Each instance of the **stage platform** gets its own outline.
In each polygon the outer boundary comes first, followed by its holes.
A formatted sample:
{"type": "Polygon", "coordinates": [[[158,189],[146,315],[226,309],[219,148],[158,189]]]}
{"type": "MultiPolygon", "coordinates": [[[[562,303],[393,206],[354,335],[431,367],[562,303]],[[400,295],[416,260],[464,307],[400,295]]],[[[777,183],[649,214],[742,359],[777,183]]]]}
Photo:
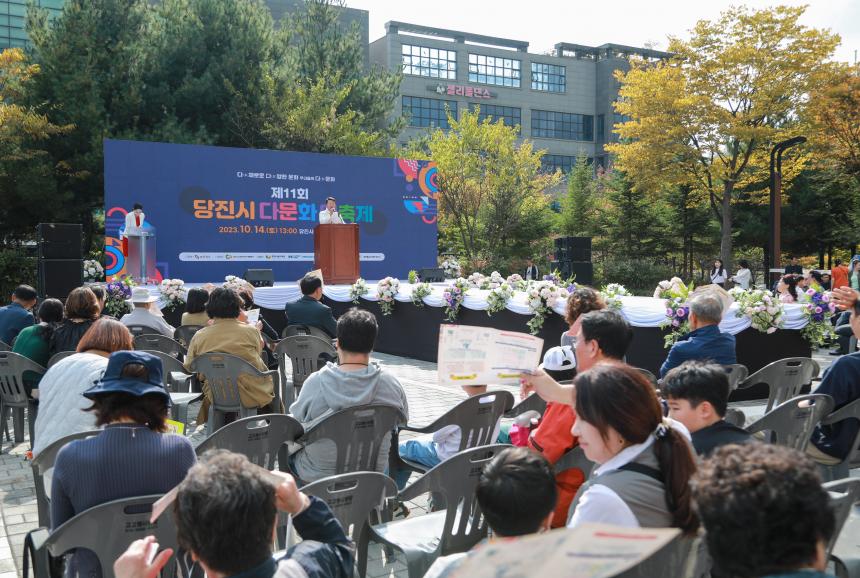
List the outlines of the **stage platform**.
{"type": "MultiPolygon", "coordinates": [[[[432,293],[423,299],[424,307],[417,306],[411,301],[412,285],[401,283],[392,315],[382,315],[376,295],[376,281],[367,281],[369,292],[360,299],[359,306],[369,310],[378,318],[380,330],[375,349],[380,352],[432,362],[436,362],[439,328],[445,321],[442,294],[448,283],[432,283],[432,293]]],[[[750,327],[749,319],[736,316],[737,306],[732,304],[719,328],[736,336],[738,362],[748,367],[751,373],[776,360],[788,357],[809,357],[812,352],[809,343],[801,337],[800,331],[806,324],[801,305],[784,304],[784,328],[770,334],[764,334],[750,327]]],[[[662,340],[667,331],[658,326],[665,318],[664,300],[647,297],[623,297],[620,312],[633,327],[634,340],[627,357],[628,363],[658,373],[667,353],[662,340]]],[[[527,332],[531,314],[523,292],[516,292],[504,310],[487,315],[487,290],[470,289],[465,297],[456,323],[491,327],[512,331],[527,332]]],[[[267,322],[280,333],[286,325],[284,305],[300,299],[301,293],[297,283],[277,283],[272,287],[256,288],[254,300],[267,322]]],[[[563,318],[565,303],[560,301],[546,320],[538,336],[543,338],[545,350],[559,343],[560,335],[569,328],[563,318]]],[[[325,285],[322,302],[331,307],[336,317],[355,305],[349,298],[350,285],[325,285]]],[[[732,399],[754,399],[766,396],[766,391],[759,387],[733,393],[732,399]]],[[[169,321],[178,321],[178,312],[164,312],[169,321]]],[[[153,294],[158,295],[158,286],[147,286],[153,294]]],[[[206,285],[186,283],[188,287],[206,285]]]]}

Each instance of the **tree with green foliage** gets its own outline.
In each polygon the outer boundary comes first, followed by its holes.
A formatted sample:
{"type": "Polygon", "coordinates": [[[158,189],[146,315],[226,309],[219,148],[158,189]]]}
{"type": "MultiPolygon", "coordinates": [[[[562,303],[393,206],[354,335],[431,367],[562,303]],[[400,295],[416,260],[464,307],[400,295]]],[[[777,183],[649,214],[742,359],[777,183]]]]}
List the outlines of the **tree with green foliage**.
{"type": "Polygon", "coordinates": [[[567,177],[567,193],[561,200],[561,217],[560,222],[562,234],[566,236],[590,236],[592,232],[592,218],[595,208],[592,199],[596,182],[593,166],[588,162],[587,156],[581,155],[576,158],[575,163],[567,177]]]}
{"type": "Polygon", "coordinates": [[[472,265],[507,270],[519,260],[548,253],[554,220],[545,191],[559,182],[560,175],[542,173],[540,160],[543,151],[535,151],[530,140],[518,141],[518,127],[508,127],[501,121],[494,123],[487,119],[481,122],[477,111],[465,111],[459,120],[449,116],[450,130],[437,129],[430,133],[427,143],[429,155],[437,164],[440,191],[440,228],[449,228],[456,232],[458,251],[472,265]]]}

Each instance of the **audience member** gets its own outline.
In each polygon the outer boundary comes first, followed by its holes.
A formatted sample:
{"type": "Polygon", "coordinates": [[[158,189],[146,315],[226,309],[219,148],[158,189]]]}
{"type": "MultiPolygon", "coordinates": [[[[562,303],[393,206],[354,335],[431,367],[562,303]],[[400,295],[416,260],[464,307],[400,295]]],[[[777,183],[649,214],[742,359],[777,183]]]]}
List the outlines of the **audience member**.
{"type": "MultiPolygon", "coordinates": [[[[110,356],[103,378],[82,394],[93,402],[90,410],[96,415],[96,425],[106,427],[95,437],[72,442],[61,449],[56,459],[51,487],[51,526],[54,530],[78,513],[97,505],[122,498],[165,493],[181,482],[196,459],[192,445],[184,436],[164,434],[170,399],[162,380],[162,361],[147,352],[119,351],[110,356]]],[[[67,561],[67,576],[98,576],[102,574],[97,558],[91,551],[78,550],[67,561]]]]}
{"type": "MultiPolygon", "coordinates": [[[[249,322],[245,312],[255,309],[254,296],[254,286],[249,283],[237,291],[243,302],[242,311],[240,318],[242,321],[249,322]]],[[[277,341],[280,337],[275,329],[260,315],[256,326],[264,336],[268,337],[272,341],[277,341]]]]}
{"type": "MultiPolygon", "coordinates": [[[[212,450],[205,453],[180,484],[172,512],[176,521],[178,543],[199,563],[207,576],[214,578],[241,576],[248,578],[350,578],[353,574],[353,546],[327,504],[318,498],[302,493],[288,474],[273,472],[284,480],[276,487],[253,467],[245,456],[222,450],[212,450]],[[302,540],[277,561],[272,555],[271,544],[278,511],[291,514],[293,526],[302,540]]],[[[168,549],[149,561],[158,546],[153,536],[133,543],[114,565],[116,578],[140,578],[156,576],[173,553],[168,549]]]]}
{"type": "Polygon", "coordinates": [[[785,266],[784,275],[794,274],[799,275],[803,275],[803,268],[796,256],[792,256],[790,259],[790,265],[785,266]]]}
{"type": "Polygon", "coordinates": [[[711,269],[710,274],[711,283],[717,285],[724,288],[727,278],[727,274],[721,259],[716,259],[713,264],[711,269]]]}
{"type": "Polygon", "coordinates": [[[849,286],[848,276],[849,274],[849,268],[839,259],[835,259],[835,266],[831,269],[832,279],[832,287],[834,290],[841,287],[849,286]]]}
{"type": "Polygon", "coordinates": [[[736,274],[729,279],[741,288],[745,290],[749,289],[751,284],[752,276],[748,261],[742,258],[739,262],[739,268],[736,274]]]}
{"type": "MultiPolygon", "coordinates": [[[[458,453],[462,437],[461,428],[457,425],[448,425],[433,433],[400,442],[398,451],[401,458],[431,468],[458,453]]],[[[403,489],[408,481],[411,470],[404,468],[395,471],[393,476],[399,489],[403,489]]],[[[467,396],[484,395],[488,389],[486,385],[462,386],[467,396]]],[[[491,439],[496,440],[500,427],[498,422],[491,439]]]]}
{"type": "Polygon", "coordinates": [[[93,284],[88,286],[90,289],[96,296],[99,307],[100,316],[104,316],[103,312],[105,307],[106,301],[106,291],[104,287],[100,285],[93,284]]]}
{"type": "MultiPolygon", "coordinates": [[[[378,331],[376,318],[368,311],[357,308],[352,308],[339,318],[337,325],[337,348],[339,364],[328,362],[326,366],[308,377],[301,388],[298,398],[290,407],[290,413],[303,424],[306,430],[334,412],[359,405],[380,404],[392,406],[401,411],[404,425],[408,419],[408,407],[406,395],[397,378],[369,360],[378,331]]],[[[336,449],[330,440],[322,440],[308,445],[291,456],[291,468],[303,482],[312,482],[335,473],[336,449]]],[[[377,471],[384,472],[388,461],[391,434],[386,434],[380,446],[377,471]]]]}
{"type": "Polygon", "coordinates": [[[21,330],[35,324],[35,320],[31,311],[37,301],[37,295],[35,289],[28,285],[20,285],[12,292],[10,304],[0,308],[0,340],[10,346],[21,330]]]}
{"type": "Polygon", "coordinates": [[[150,294],[149,290],[144,287],[135,287],[132,291],[132,295],[129,301],[133,307],[132,312],[125,315],[121,318],[121,322],[127,326],[142,325],[153,330],[146,333],[155,332],[168,337],[172,338],[174,334],[175,329],[164,320],[156,303],[158,298],[150,294]]]}
{"type": "Polygon", "coordinates": [[[113,352],[133,349],[133,339],[127,328],[115,319],[106,317],[97,321],[81,338],[76,353],[61,360],[49,368],[39,383],[39,408],[34,427],[33,455],[37,456],[41,451],[55,441],[71,434],[96,429],[96,417],[86,410],[91,404],[82,394],[102,377],[108,364],[108,359],[113,352]]]}
{"type": "MultiPolygon", "coordinates": [[[[185,366],[189,371],[195,358],[206,353],[224,353],[234,355],[243,359],[262,372],[268,370],[261,357],[262,351],[262,340],[258,329],[240,320],[242,309],[242,301],[235,290],[228,288],[216,288],[210,295],[206,307],[208,317],[212,320],[211,324],[201,329],[193,336],[185,358],[185,366]]],[[[240,376],[238,380],[240,397],[244,407],[270,408],[274,397],[274,392],[272,378],[267,376],[261,377],[246,374],[240,376]]],[[[211,391],[203,376],[203,391],[205,396],[196,423],[201,424],[207,421],[209,407],[212,401],[211,391]]]]}
{"type": "Polygon", "coordinates": [[[605,301],[599,292],[590,287],[582,286],[578,286],[568,297],[566,305],[565,319],[569,326],[569,330],[562,334],[560,346],[574,345],[574,338],[579,330],[579,325],[576,323],[580,316],[591,311],[605,309],[606,305],[605,301]]]}
{"type": "Polygon", "coordinates": [[[201,288],[193,288],[188,290],[186,298],[185,312],[181,315],[181,326],[204,326],[208,324],[209,318],[206,312],[206,305],[209,298],[209,292],[201,288]]]}
{"type": "Polygon", "coordinates": [[[523,279],[527,281],[533,280],[536,281],[540,279],[539,275],[539,271],[532,258],[528,258],[526,268],[523,274],[523,279]]]}
{"type": "MultiPolygon", "coordinates": [[[[573,325],[576,329],[574,350],[578,372],[586,371],[599,363],[610,361],[622,361],[632,340],[632,329],[621,315],[613,311],[596,309],[585,313],[575,318],[573,325]]],[[[569,401],[565,403],[549,402],[539,425],[530,435],[528,447],[554,464],[567,452],[577,445],[577,440],[572,431],[576,417],[569,401]]],[[[567,521],[569,507],[578,490],[585,480],[584,473],[577,469],[570,469],[557,474],[558,500],[552,527],[563,527],[567,521]]],[[[602,302],[590,298],[580,302],[581,310],[602,306],[602,302]]]]}
{"type": "Polygon", "coordinates": [[[662,381],[661,390],[668,403],[669,417],[682,423],[691,434],[693,446],[699,455],[708,455],[717,447],[732,443],[745,443],[751,439],[751,435],[743,429],[728,423],[723,419],[728,408],[729,386],[728,374],[722,366],[695,361],[688,361],[669,371],[662,381]]]}
{"type": "Polygon", "coordinates": [[[835,519],[828,494],[813,463],[796,450],[778,445],[756,443],[723,446],[701,464],[691,483],[694,508],[706,531],[707,548],[713,562],[714,575],[751,578],[827,578],[825,546],[835,532],[835,519]]]}
{"type": "MultiPolygon", "coordinates": [[[[523,448],[510,448],[502,451],[483,467],[476,489],[476,499],[491,531],[490,540],[519,537],[546,531],[550,528],[556,496],[556,487],[552,467],[545,459],[523,448]]],[[[438,558],[423,578],[448,578],[470,554],[466,552],[438,558]]]]}
{"type": "MultiPolygon", "coordinates": [[[[818,425],[814,431],[811,439],[812,443],[807,448],[807,453],[821,464],[834,465],[842,462],[852,449],[852,445],[860,428],[858,421],[849,419],[830,425],[818,425]]],[[[860,398],[860,352],[854,352],[849,355],[845,355],[832,363],[824,373],[820,384],[814,392],[831,396],[835,403],[835,411],[860,398]]],[[[833,299],[841,308],[846,308],[850,311],[849,323],[854,335],[860,340],[860,294],[849,288],[843,287],[833,291],[833,299]]]]}
{"type": "Polygon", "coordinates": [[[40,304],[38,311],[39,324],[23,328],[14,341],[13,352],[18,353],[32,360],[45,368],[50,358],[50,340],[55,329],[63,319],[64,307],[59,299],[48,298],[40,304]]]}
{"type": "Polygon", "coordinates": [[[660,370],[660,376],[664,377],[669,370],[688,360],[708,360],[723,365],[736,364],[735,337],[728,333],[721,332],[719,328],[723,313],[724,305],[718,296],[708,292],[692,295],[688,302],[690,333],[672,346],[660,370]]]}
{"type": "Polygon", "coordinates": [[[852,260],[850,265],[850,269],[848,277],[848,284],[850,288],[856,291],[860,291],[860,260],[855,256],[852,260]]]}
{"type": "Polygon", "coordinates": [[[598,465],[587,482],[581,487],[571,507],[570,528],[588,522],[601,522],[627,527],[678,527],[688,533],[695,530],[697,523],[689,502],[688,482],[696,466],[689,442],[689,434],[682,424],[663,416],[663,411],[652,384],[636,369],[621,363],[602,363],[576,376],[572,386],[562,386],[542,371],[520,375],[524,393],[534,390],[548,401],[573,403],[576,411],[573,433],[587,457],[598,465]]]}
{"type": "Polygon", "coordinates": [[[288,325],[302,325],[315,327],[325,331],[330,337],[335,337],[337,333],[337,326],[330,308],[320,302],[322,295],[322,281],[316,274],[308,273],[301,280],[299,284],[303,296],[297,301],[286,304],[285,309],[288,325]]]}
{"type": "Polygon", "coordinates": [[[76,351],[79,342],[83,336],[100,316],[100,310],[97,297],[89,287],[80,287],[72,290],[65,301],[65,319],[55,330],[52,335],[50,345],[50,355],[66,351],[76,351]]]}

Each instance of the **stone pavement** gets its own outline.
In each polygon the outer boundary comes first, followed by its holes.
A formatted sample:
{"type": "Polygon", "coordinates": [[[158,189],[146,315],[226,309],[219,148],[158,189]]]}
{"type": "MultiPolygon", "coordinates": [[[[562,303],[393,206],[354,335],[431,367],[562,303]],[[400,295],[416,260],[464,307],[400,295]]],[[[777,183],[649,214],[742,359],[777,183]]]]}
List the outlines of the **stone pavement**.
{"type": "MultiPolygon", "coordinates": [[[[26,533],[37,527],[38,521],[35,493],[31,468],[25,457],[30,443],[26,441],[20,444],[3,443],[0,458],[0,516],[2,520],[0,527],[0,578],[16,578],[21,575],[23,541],[26,533]]],[[[383,354],[375,354],[374,359],[398,377],[406,391],[410,412],[410,424],[417,426],[426,425],[465,398],[465,394],[458,389],[454,390],[437,385],[436,364],[383,354]]],[[[406,568],[402,558],[385,559],[381,548],[373,545],[369,556],[368,577],[373,578],[406,576],[406,568]]],[[[745,412],[748,423],[763,414],[764,406],[761,402],[744,402],[739,404],[731,404],[745,412]]],[[[407,504],[412,515],[420,515],[428,510],[425,500],[407,504]]],[[[188,436],[195,445],[199,444],[205,436],[202,427],[188,436]]],[[[834,358],[815,355],[823,370],[834,358]]],[[[197,408],[189,408],[189,416],[196,416],[197,408]]],[[[503,387],[516,395],[517,387],[503,387]]]]}

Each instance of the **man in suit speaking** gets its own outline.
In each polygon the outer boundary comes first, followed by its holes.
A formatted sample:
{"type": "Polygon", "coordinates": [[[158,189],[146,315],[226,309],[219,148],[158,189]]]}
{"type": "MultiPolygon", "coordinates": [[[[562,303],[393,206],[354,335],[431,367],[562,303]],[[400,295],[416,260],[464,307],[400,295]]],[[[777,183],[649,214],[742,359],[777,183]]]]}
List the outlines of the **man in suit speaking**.
{"type": "Polygon", "coordinates": [[[328,197],[326,200],[326,206],[324,210],[320,211],[319,216],[319,224],[344,224],[344,222],[337,210],[335,197],[328,197]]]}
{"type": "Polygon", "coordinates": [[[300,287],[303,297],[297,301],[286,304],[285,309],[288,325],[303,325],[316,327],[324,331],[333,338],[336,337],[337,327],[330,308],[320,302],[322,295],[322,282],[319,276],[312,273],[307,273],[300,282],[300,287]]]}

